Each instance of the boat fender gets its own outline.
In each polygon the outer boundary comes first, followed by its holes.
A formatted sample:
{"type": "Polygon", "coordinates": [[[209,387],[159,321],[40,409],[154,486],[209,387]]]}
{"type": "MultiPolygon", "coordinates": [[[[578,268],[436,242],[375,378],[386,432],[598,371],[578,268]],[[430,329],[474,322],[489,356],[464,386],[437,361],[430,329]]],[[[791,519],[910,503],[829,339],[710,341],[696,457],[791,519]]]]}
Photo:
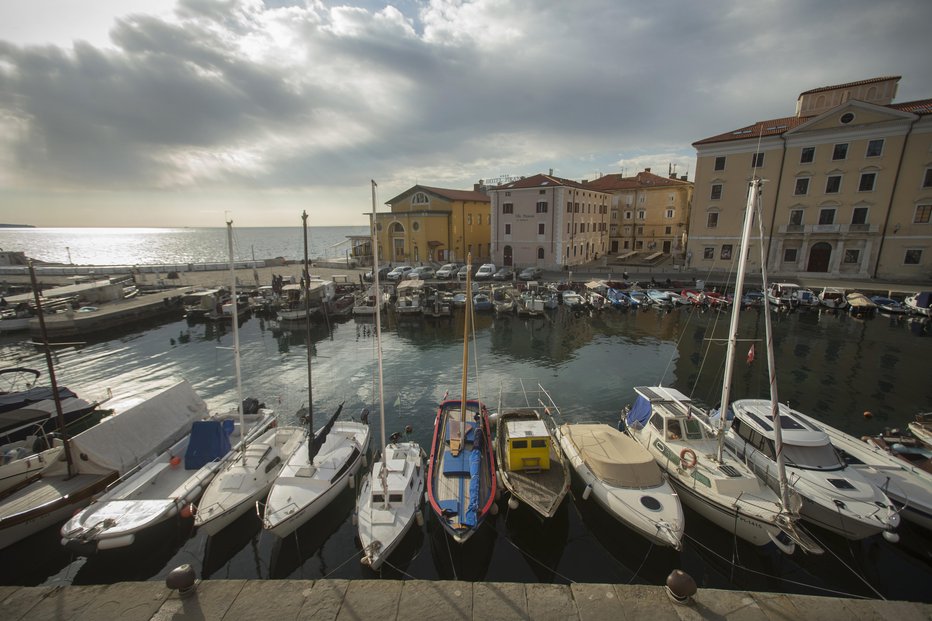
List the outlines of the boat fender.
{"type": "Polygon", "coordinates": [[[688,448],[683,448],[680,453],[680,461],[681,467],[686,469],[690,469],[694,468],[697,464],[698,460],[696,454],[692,449],[688,448]]]}
{"type": "Polygon", "coordinates": [[[420,511],[417,511],[415,515],[418,526],[421,527],[424,525],[424,515],[423,511],[419,510],[420,511]]]}
{"type": "Polygon", "coordinates": [[[511,497],[508,501],[508,506],[510,510],[517,510],[519,506],[519,503],[517,499],[513,497],[511,497]]]}
{"type": "Polygon", "coordinates": [[[356,511],[353,511],[352,516],[352,525],[357,527],[358,523],[358,516],[356,511]]]}
{"type": "Polygon", "coordinates": [[[592,485],[588,483],[583,491],[582,496],[583,500],[588,500],[592,492],[592,485]]]}
{"type": "Polygon", "coordinates": [[[356,484],[355,477],[356,476],[351,475],[348,480],[348,484],[350,489],[355,489],[356,484]]]}
{"type": "Polygon", "coordinates": [[[899,534],[893,531],[889,530],[884,530],[882,534],[885,540],[891,543],[898,543],[900,539],[899,534]]]}

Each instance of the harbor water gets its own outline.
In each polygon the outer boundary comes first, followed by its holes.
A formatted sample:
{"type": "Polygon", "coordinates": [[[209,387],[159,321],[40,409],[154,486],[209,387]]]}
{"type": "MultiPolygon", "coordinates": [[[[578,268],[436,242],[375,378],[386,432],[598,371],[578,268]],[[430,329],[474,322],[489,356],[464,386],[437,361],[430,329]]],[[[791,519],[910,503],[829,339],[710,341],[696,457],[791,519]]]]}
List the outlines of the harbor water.
{"type": "MultiPolygon", "coordinates": [[[[511,511],[503,498],[499,513],[462,547],[445,538],[433,518],[411,532],[383,572],[383,577],[534,582],[592,582],[662,584],[672,568],[682,568],[705,587],[932,601],[932,538],[905,522],[897,545],[876,537],[851,543],[823,531],[813,531],[828,550],[823,556],[782,555],[774,549],[745,545],[688,509],[684,549],[679,553],[657,548],[619,524],[575,488],[555,518],[543,524],[523,507],[511,511]]],[[[469,385],[495,411],[501,388],[516,390],[518,381],[547,388],[567,421],[600,421],[616,425],[622,408],[634,400],[633,386],[664,383],[713,406],[720,392],[728,314],[690,310],[575,313],[561,307],[542,318],[478,316],[469,385]]],[[[249,514],[213,539],[192,531],[192,520],[173,523],[128,555],[76,557],[61,548],[57,529],[49,529],[0,552],[0,583],[21,585],[92,584],[131,580],[162,580],[173,567],[190,562],[202,578],[379,578],[359,563],[360,552],[352,522],[353,490],[349,490],[324,512],[283,541],[261,532],[258,520],[249,514]]],[[[932,332],[928,322],[902,317],[859,318],[818,309],[779,315],[775,321],[775,347],[781,401],[856,436],[905,425],[916,413],[932,409],[932,387],[928,369],[932,332]]],[[[133,399],[184,377],[216,411],[236,403],[231,328],[176,320],[129,329],[54,354],[58,381],[88,398],[113,393],[110,405],[120,410],[133,399]]],[[[428,448],[437,404],[447,391],[456,397],[460,390],[463,330],[460,310],[450,319],[399,319],[389,314],[384,325],[384,390],[388,434],[412,426],[412,438],[428,448]]],[[[343,402],[345,418],[369,409],[374,438],[379,438],[374,323],[347,319],[312,328],[314,415],[318,423],[343,402]]],[[[260,317],[249,317],[240,329],[244,393],[267,403],[287,424],[307,398],[305,330],[286,331],[260,317]]],[[[766,397],[768,388],[763,342],[757,341],[757,360],[747,363],[743,350],[736,367],[733,398],[766,397]]],[[[45,369],[43,353],[20,338],[0,337],[0,364],[45,369]]],[[[742,311],[741,346],[764,337],[762,315],[754,309],[742,311]]]]}

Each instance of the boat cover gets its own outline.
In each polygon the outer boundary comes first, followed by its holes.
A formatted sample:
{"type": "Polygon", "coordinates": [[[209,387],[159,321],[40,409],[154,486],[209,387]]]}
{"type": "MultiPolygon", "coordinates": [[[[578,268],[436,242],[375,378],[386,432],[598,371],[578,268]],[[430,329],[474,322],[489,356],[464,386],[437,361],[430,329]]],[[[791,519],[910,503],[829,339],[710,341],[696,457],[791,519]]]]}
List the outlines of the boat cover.
{"type": "Polygon", "coordinates": [[[628,413],[626,420],[626,424],[631,427],[637,429],[643,428],[646,424],[650,416],[652,410],[650,401],[643,396],[639,395],[628,413]]]}
{"type": "MultiPolygon", "coordinates": [[[[4,394],[0,394],[0,412],[5,412],[26,406],[30,404],[42,401],[54,399],[54,394],[51,387],[35,387],[22,391],[11,392],[4,394]]],[[[72,391],[65,387],[59,387],[58,390],[60,400],[71,398],[78,396],[72,391]]]]}
{"type": "Polygon", "coordinates": [[[125,411],[106,419],[71,439],[73,454],[79,457],[74,462],[79,473],[98,473],[116,470],[123,474],[145,459],[163,452],[189,432],[193,422],[208,415],[207,406],[187,381],[182,381],[146,399],[125,411]]]}
{"type": "Polygon", "coordinates": [[[480,479],[481,461],[481,449],[473,448],[468,455],[470,480],[469,497],[468,505],[465,515],[461,520],[462,524],[468,527],[474,527],[477,523],[477,519],[479,508],[480,479]]]}
{"type": "Polygon", "coordinates": [[[185,456],[185,470],[197,470],[209,463],[223,458],[231,449],[229,434],[223,423],[233,422],[230,418],[224,421],[214,420],[194,421],[191,428],[191,434],[185,456]]]}
{"type": "Polygon", "coordinates": [[[925,308],[930,308],[932,305],[932,292],[921,292],[916,298],[916,303],[918,307],[925,308]]]}
{"type": "Polygon", "coordinates": [[[579,451],[585,462],[599,480],[614,486],[630,488],[656,487],[662,483],[661,471],[647,450],[630,437],[606,424],[572,424],[563,426],[564,431],[579,451]]]}

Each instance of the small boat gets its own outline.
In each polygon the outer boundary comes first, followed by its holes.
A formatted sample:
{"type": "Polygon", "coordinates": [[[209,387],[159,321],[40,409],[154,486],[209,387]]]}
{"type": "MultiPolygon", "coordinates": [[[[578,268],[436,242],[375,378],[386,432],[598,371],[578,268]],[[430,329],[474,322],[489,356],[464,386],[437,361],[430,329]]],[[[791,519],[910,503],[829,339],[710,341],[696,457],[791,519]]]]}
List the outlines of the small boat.
{"type": "Polygon", "coordinates": [[[486,292],[480,292],[473,295],[473,307],[475,311],[486,311],[493,310],[493,305],[491,297],[486,292]]]}
{"type": "Polygon", "coordinates": [[[908,423],[908,430],[927,447],[932,449],[932,412],[917,414],[915,420],[908,423]]]}
{"type": "Polygon", "coordinates": [[[495,314],[499,316],[513,313],[517,310],[517,305],[515,299],[517,293],[512,287],[497,287],[492,290],[492,302],[495,314]]]}
{"type": "Polygon", "coordinates": [[[764,304],[766,297],[763,291],[755,290],[746,292],[742,298],[742,305],[745,307],[760,307],[764,304]]]}
{"type": "Polygon", "coordinates": [[[855,314],[868,314],[873,312],[877,309],[877,305],[873,302],[864,294],[854,290],[846,295],[846,300],[848,304],[850,313],[855,314]]]}
{"type": "Polygon", "coordinates": [[[651,304],[651,300],[643,290],[635,289],[630,289],[625,292],[632,301],[632,307],[645,308],[651,304]]]}
{"type": "Polygon", "coordinates": [[[674,303],[670,292],[656,289],[649,289],[645,292],[650,299],[652,304],[662,307],[672,307],[674,303]]]}
{"type": "Polygon", "coordinates": [[[51,467],[62,458],[64,450],[64,441],[53,434],[46,433],[41,427],[37,427],[34,435],[28,435],[24,439],[8,442],[0,446],[0,495],[36,477],[51,467]]]}
{"type": "Polygon", "coordinates": [[[847,306],[845,290],[841,288],[829,287],[825,287],[819,295],[820,304],[831,309],[841,309],[847,306]]]}
{"type": "Polygon", "coordinates": [[[870,299],[877,307],[880,312],[891,314],[905,314],[909,313],[909,309],[906,305],[899,301],[888,297],[876,295],[878,296],[871,296],[870,299]]]}
{"type": "Polygon", "coordinates": [[[683,289],[680,293],[681,298],[683,298],[693,305],[698,306],[706,303],[705,294],[701,291],[690,289],[683,289]]]}
{"type": "Polygon", "coordinates": [[[437,289],[433,289],[427,293],[422,310],[422,314],[426,317],[438,318],[452,316],[452,297],[446,293],[437,289]]]}
{"type": "Polygon", "coordinates": [[[821,303],[819,298],[811,289],[801,288],[796,291],[796,297],[798,301],[798,307],[811,308],[818,307],[821,303]]]}
{"type": "Polygon", "coordinates": [[[519,316],[542,316],[546,308],[546,299],[542,297],[538,291],[528,290],[521,293],[516,302],[517,306],[517,312],[519,316]]]}
{"type": "Polygon", "coordinates": [[[727,309],[732,302],[732,297],[712,290],[712,292],[705,292],[705,301],[710,307],[721,310],[723,309],[727,309]]]}
{"type": "Polygon", "coordinates": [[[584,299],[575,291],[568,289],[562,292],[561,296],[563,305],[568,308],[572,309],[580,307],[584,304],[584,299]]]}
{"type": "Polygon", "coordinates": [[[918,292],[912,296],[909,296],[904,299],[904,304],[909,308],[911,312],[928,317],[932,317],[932,291],[924,291],[922,292],[918,292]]]}
{"type": "Polygon", "coordinates": [[[394,307],[395,313],[399,315],[413,315],[421,313],[423,300],[425,282],[419,279],[413,279],[400,282],[397,286],[396,291],[397,296],[394,307]]]}
{"type": "Polygon", "coordinates": [[[767,298],[769,303],[773,304],[779,308],[796,308],[799,304],[799,300],[796,293],[800,289],[799,285],[792,283],[772,283],[767,291],[767,298]]]}
{"type": "Polygon", "coordinates": [[[357,296],[356,302],[353,308],[353,312],[354,316],[374,316],[376,312],[385,310],[387,294],[383,293],[377,299],[376,294],[377,289],[371,285],[366,292],[357,296]]]}
{"type": "Polygon", "coordinates": [[[612,307],[619,310],[628,309],[630,306],[630,299],[621,290],[609,287],[606,292],[606,298],[612,307]]]}
{"type": "Polygon", "coordinates": [[[534,402],[522,382],[522,393],[516,400],[517,404],[506,404],[501,402],[505,393],[500,398],[496,428],[496,461],[501,484],[510,493],[509,508],[516,509],[523,503],[545,519],[553,517],[569,490],[571,481],[569,465],[554,434],[552,413],[557,408],[541,386],[534,402]],[[541,395],[548,399],[547,406],[541,399],[541,395]]]}

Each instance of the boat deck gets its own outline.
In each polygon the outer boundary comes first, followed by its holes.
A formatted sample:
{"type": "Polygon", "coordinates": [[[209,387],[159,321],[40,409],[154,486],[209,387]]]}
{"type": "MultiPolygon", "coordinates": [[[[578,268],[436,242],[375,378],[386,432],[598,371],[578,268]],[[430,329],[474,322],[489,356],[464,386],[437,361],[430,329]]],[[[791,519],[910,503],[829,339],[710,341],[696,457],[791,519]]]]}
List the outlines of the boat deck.
{"type": "Polygon", "coordinates": [[[466,414],[466,432],[458,454],[453,456],[450,440],[458,436],[460,409],[447,409],[442,415],[442,438],[439,443],[442,450],[436,463],[433,482],[435,499],[438,505],[445,514],[447,527],[454,531],[474,529],[481,520],[478,515],[488,495],[491,484],[491,475],[487,459],[482,458],[485,452],[480,442],[476,442],[476,434],[481,434],[481,428],[473,419],[478,411],[471,403],[466,414]],[[478,486],[473,485],[474,475],[478,480],[478,486]],[[477,505],[470,509],[472,502],[477,505]]]}
{"type": "Polygon", "coordinates": [[[552,438],[549,453],[550,465],[549,469],[531,470],[509,470],[505,459],[506,449],[506,434],[503,430],[505,422],[516,420],[540,420],[539,416],[531,409],[502,414],[499,418],[496,437],[497,462],[503,484],[518,500],[527,504],[544,517],[551,517],[562,501],[570,485],[568,465],[559,447],[559,442],[552,438]]]}
{"type": "Polygon", "coordinates": [[[116,472],[105,474],[82,474],[67,478],[63,476],[54,476],[43,478],[4,498],[0,506],[0,527],[8,522],[13,523],[27,519],[33,514],[41,513],[45,510],[53,510],[57,505],[75,502],[99,492],[110,482],[116,478],[116,472]]]}

